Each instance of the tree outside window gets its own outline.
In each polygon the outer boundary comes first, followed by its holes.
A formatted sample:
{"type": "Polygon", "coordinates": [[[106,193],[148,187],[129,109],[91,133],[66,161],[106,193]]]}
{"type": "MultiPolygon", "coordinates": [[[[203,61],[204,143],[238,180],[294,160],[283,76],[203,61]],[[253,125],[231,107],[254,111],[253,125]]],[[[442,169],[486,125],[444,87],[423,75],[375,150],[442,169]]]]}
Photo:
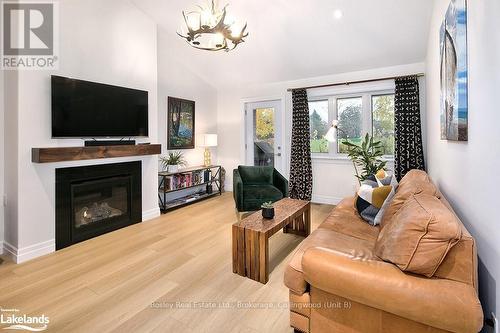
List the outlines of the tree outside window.
{"type": "Polygon", "coordinates": [[[328,116],[328,100],[324,100],[320,101],[313,101],[309,102],[310,125],[311,147],[311,153],[329,153],[329,143],[324,137],[328,131],[329,127],[328,116]]]}
{"type": "Polygon", "coordinates": [[[337,99],[337,111],[339,123],[339,129],[337,132],[338,140],[338,152],[342,154],[348,153],[348,147],[342,143],[346,140],[357,145],[362,141],[362,97],[355,97],[353,98],[342,98],[337,99]]]}
{"type": "Polygon", "coordinates": [[[372,96],[372,116],[373,134],[374,140],[382,142],[382,148],[384,152],[384,155],[394,155],[394,149],[395,140],[394,133],[394,95],[390,94],[388,95],[384,95],[372,96]]]}
{"type": "Polygon", "coordinates": [[[274,122],[275,112],[274,108],[260,108],[254,110],[254,121],[255,125],[254,140],[254,165],[265,166],[274,165],[274,156],[275,126],[274,122]]]}
{"type": "Polygon", "coordinates": [[[255,109],[255,139],[258,141],[267,141],[272,147],[274,144],[274,109],[270,108],[265,108],[261,109],[255,109]]]}

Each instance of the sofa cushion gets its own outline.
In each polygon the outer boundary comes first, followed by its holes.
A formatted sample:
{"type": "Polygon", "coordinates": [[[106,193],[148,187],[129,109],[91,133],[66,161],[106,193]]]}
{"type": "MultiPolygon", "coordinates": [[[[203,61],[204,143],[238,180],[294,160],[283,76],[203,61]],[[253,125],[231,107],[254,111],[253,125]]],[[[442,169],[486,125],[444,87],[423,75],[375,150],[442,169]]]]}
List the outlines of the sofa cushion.
{"type": "Polygon", "coordinates": [[[272,185],[246,185],[243,189],[243,195],[245,202],[249,202],[253,201],[264,202],[270,201],[274,202],[279,200],[283,198],[282,192],[277,188],[272,185]]]}
{"type": "Polygon", "coordinates": [[[393,221],[380,232],[375,248],[376,255],[385,261],[391,262],[398,266],[401,270],[432,277],[451,248],[460,240],[462,232],[461,227],[455,216],[439,199],[434,196],[423,194],[411,196],[394,216],[393,221]]]}
{"type": "Polygon", "coordinates": [[[380,169],[374,176],[376,181],[381,184],[381,186],[391,185],[395,186],[394,185],[398,183],[396,178],[395,175],[391,175],[387,173],[384,169],[380,169]]]}
{"type": "Polygon", "coordinates": [[[412,169],[414,170],[411,170],[403,177],[399,183],[401,185],[414,182],[431,182],[430,178],[426,172],[422,170],[412,169]]]}
{"type": "Polygon", "coordinates": [[[356,206],[358,214],[367,222],[372,226],[376,225],[375,223],[375,219],[377,215],[392,191],[393,187],[389,185],[385,186],[380,186],[376,183],[372,184],[363,183],[358,190],[356,198],[356,206]]]}
{"type": "Polygon", "coordinates": [[[257,185],[264,184],[273,185],[273,175],[274,169],[273,167],[255,166],[239,166],[238,169],[242,181],[245,185],[257,185]]]}
{"type": "Polygon", "coordinates": [[[369,241],[376,241],[380,230],[379,227],[370,226],[357,214],[355,206],[355,198],[346,198],[339,203],[327,218],[318,228],[328,229],[334,231],[356,238],[369,241]]]}
{"type": "Polygon", "coordinates": [[[300,295],[304,293],[307,289],[308,285],[303,276],[302,263],[302,257],[306,250],[315,247],[320,247],[337,251],[359,260],[365,260],[370,259],[375,260],[379,260],[373,253],[375,240],[370,241],[352,237],[329,229],[321,228],[316,230],[302,242],[298,249],[293,255],[291,260],[286,268],[284,277],[285,285],[294,292],[300,295]]]}
{"type": "Polygon", "coordinates": [[[377,226],[381,225],[381,223],[386,211],[392,202],[395,196],[397,188],[397,183],[394,187],[393,185],[389,194],[385,200],[382,206],[379,210],[377,214],[374,219],[374,225],[377,226]]]}
{"type": "Polygon", "coordinates": [[[405,181],[405,178],[400,182],[396,192],[390,203],[386,209],[383,216],[380,224],[383,229],[392,219],[396,213],[403,205],[406,201],[414,195],[421,194],[425,194],[433,196],[439,197],[439,192],[436,187],[428,178],[424,179],[421,178],[422,174],[421,173],[415,174],[417,173],[409,173],[410,177],[413,175],[419,176],[413,181],[405,181]]]}
{"type": "Polygon", "coordinates": [[[441,196],[440,200],[455,216],[460,223],[462,231],[461,240],[450,250],[434,275],[434,277],[438,277],[465,283],[474,286],[477,290],[477,246],[474,239],[458,217],[449,203],[444,196],[441,196]]]}

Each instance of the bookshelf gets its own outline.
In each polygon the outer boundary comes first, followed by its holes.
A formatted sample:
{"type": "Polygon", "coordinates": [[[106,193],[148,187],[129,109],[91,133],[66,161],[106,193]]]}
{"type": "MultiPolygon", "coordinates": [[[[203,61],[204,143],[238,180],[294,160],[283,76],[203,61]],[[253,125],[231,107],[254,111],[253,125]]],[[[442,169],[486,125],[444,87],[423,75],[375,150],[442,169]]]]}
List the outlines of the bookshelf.
{"type": "Polygon", "coordinates": [[[158,192],[160,210],[163,213],[212,197],[222,194],[221,180],[222,170],[221,166],[215,165],[210,166],[201,166],[181,169],[176,172],[158,172],[159,181],[158,192]],[[212,192],[208,192],[208,185],[212,185],[212,192]],[[186,195],[182,195],[183,192],[188,192],[187,190],[191,190],[186,195]],[[175,192],[175,198],[172,197],[175,192]]]}

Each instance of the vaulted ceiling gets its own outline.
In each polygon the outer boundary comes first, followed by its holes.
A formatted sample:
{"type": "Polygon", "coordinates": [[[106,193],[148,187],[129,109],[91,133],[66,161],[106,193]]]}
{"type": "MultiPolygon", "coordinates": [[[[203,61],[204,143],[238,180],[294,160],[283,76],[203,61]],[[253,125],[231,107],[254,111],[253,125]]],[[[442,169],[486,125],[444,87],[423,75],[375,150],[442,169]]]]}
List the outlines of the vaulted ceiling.
{"type": "Polygon", "coordinates": [[[181,10],[191,10],[196,4],[205,4],[207,0],[131,0],[140,8],[155,20],[161,28],[160,38],[164,38],[179,61],[189,66],[203,78],[215,86],[284,81],[375,68],[420,62],[425,60],[426,46],[433,4],[433,0],[234,0],[229,0],[228,12],[236,18],[248,22],[248,40],[231,53],[195,50],[175,34],[183,24],[181,10]],[[343,17],[337,20],[334,13],[338,10],[342,11],[343,17]]]}

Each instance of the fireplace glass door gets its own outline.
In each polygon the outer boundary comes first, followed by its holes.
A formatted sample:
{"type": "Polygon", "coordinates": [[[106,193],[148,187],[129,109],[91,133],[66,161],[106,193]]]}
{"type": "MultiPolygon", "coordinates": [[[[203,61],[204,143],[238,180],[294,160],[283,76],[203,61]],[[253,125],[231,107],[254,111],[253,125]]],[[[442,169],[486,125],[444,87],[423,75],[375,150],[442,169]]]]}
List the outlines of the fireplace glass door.
{"type": "Polygon", "coordinates": [[[65,168],[56,169],[56,249],[61,249],[76,243],[141,222],[142,218],[142,183],[141,179],[142,169],[141,161],[65,168]]]}
{"type": "Polygon", "coordinates": [[[94,229],[106,228],[124,218],[130,219],[130,177],[124,176],[122,177],[115,177],[96,180],[86,181],[79,183],[72,183],[72,209],[73,229],[77,234],[83,233],[87,230],[94,229]]]}

